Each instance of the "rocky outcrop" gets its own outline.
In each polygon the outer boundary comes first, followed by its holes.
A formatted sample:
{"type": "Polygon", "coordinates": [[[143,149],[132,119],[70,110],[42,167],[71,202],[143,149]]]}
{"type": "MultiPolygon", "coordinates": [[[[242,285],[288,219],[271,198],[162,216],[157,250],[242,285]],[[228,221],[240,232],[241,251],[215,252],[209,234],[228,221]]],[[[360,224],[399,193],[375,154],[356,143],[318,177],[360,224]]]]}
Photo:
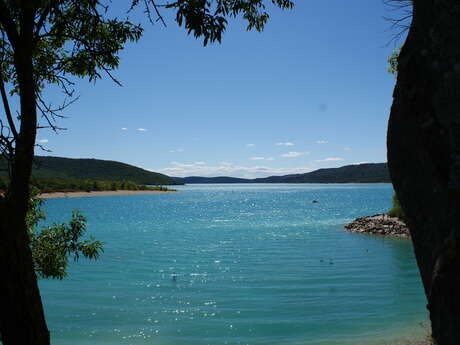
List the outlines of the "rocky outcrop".
{"type": "Polygon", "coordinates": [[[391,217],[385,214],[377,214],[375,215],[358,218],[353,221],[345,226],[346,229],[352,232],[363,233],[375,234],[382,235],[400,237],[410,237],[409,231],[405,223],[399,219],[395,217],[391,217]]]}

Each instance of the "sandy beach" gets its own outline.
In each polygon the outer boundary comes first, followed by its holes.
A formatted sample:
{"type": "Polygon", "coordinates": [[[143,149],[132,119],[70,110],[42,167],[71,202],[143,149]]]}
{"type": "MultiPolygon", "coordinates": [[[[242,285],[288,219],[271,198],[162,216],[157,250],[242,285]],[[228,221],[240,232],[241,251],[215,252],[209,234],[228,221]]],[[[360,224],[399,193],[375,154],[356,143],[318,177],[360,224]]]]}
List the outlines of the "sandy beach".
{"type": "Polygon", "coordinates": [[[130,190],[119,190],[115,191],[102,191],[80,192],[61,192],[43,193],[39,195],[39,198],[45,199],[58,198],[68,198],[89,197],[107,196],[124,195],[152,194],[174,193],[177,191],[162,191],[140,190],[136,191],[130,190]]]}

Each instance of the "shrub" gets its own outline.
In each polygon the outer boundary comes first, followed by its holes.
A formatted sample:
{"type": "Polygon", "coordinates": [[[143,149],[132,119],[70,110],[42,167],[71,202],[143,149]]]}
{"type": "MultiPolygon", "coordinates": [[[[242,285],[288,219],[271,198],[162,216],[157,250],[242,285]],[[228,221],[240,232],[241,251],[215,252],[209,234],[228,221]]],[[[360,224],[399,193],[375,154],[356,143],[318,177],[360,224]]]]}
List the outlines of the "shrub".
{"type": "Polygon", "coordinates": [[[388,215],[392,217],[396,217],[402,220],[406,219],[405,218],[404,212],[401,207],[399,200],[396,194],[393,194],[392,201],[393,206],[387,213],[388,215]]]}

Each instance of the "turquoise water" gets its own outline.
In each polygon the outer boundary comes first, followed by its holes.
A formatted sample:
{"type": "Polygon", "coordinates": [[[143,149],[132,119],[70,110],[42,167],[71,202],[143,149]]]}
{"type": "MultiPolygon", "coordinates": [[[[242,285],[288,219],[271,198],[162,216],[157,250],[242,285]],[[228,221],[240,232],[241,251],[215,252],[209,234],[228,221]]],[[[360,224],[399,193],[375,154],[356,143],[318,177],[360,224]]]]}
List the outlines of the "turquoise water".
{"type": "Polygon", "coordinates": [[[346,232],[342,226],[355,217],[383,212],[390,207],[392,190],[387,184],[349,185],[194,185],[182,187],[179,193],[167,194],[55,199],[45,202],[49,221],[65,221],[74,207],[82,210],[88,219],[88,231],[106,244],[105,252],[99,261],[71,264],[70,277],[62,281],[41,281],[40,285],[53,342],[58,345],[88,344],[217,345],[223,344],[282,345],[382,344],[409,335],[418,335],[424,332],[419,322],[426,320],[425,301],[409,240],[385,238],[346,232]]]}

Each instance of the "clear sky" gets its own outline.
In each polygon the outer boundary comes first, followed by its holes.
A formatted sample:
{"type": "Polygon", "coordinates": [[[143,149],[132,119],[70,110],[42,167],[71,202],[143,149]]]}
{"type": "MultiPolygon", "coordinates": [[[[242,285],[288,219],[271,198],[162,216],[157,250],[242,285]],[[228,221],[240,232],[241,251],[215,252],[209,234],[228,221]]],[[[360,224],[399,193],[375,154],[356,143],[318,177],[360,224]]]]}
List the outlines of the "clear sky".
{"type": "MultiPolygon", "coordinates": [[[[395,45],[389,43],[394,32],[384,17],[392,15],[380,0],[331,0],[315,1],[297,0],[293,11],[270,10],[271,18],[263,33],[247,32],[241,20],[232,21],[223,38],[223,43],[205,47],[176,25],[171,14],[166,13],[167,27],[147,24],[142,13],[134,13],[134,21],[144,21],[145,34],[137,44],[129,44],[121,55],[121,65],[115,74],[124,87],[117,86],[107,78],[96,83],[78,82],[77,89],[80,99],[66,111],[67,118],[58,121],[58,125],[68,128],[57,135],[46,129],[40,130],[38,138],[50,152],[46,153],[37,148],[37,154],[77,158],[94,158],[120,161],[172,176],[218,176],[255,177],[305,172],[325,167],[335,167],[362,162],[386,162],[385,136],[395,78],[387,73],[387,57],[395,45]]],[[[52,90],[47,97],[57,102],[62,96],[52,90]]]]}

